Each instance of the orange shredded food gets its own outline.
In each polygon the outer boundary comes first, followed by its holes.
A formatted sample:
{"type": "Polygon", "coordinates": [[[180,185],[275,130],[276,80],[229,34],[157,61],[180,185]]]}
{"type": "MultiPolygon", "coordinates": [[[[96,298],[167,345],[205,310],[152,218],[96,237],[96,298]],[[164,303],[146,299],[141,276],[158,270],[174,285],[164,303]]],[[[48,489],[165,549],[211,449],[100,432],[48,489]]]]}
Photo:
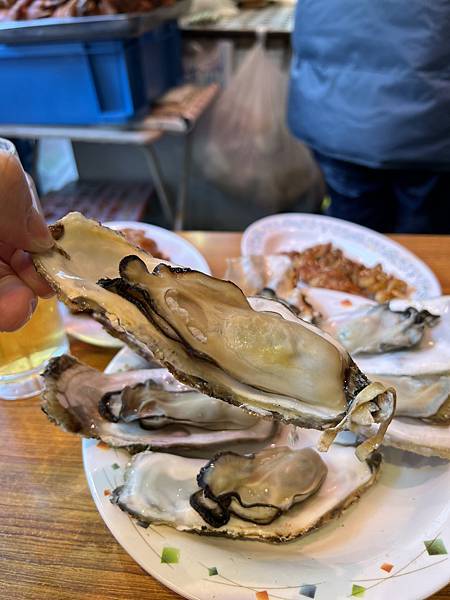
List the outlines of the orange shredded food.
{"type": "Polygon", "coordinates": [[[346,257],[341,249],[335,247],[330,243],[314,245],[301,252],[292,251],[286,253],[292,260],[298,282],[303,282],[313,287],[326,288],[363,296],[381,303],[396,298],[405,298],[408,294],[408,285],[404,281],[386,273],[379,263],[373,267],[368,267],[346,257]]]}

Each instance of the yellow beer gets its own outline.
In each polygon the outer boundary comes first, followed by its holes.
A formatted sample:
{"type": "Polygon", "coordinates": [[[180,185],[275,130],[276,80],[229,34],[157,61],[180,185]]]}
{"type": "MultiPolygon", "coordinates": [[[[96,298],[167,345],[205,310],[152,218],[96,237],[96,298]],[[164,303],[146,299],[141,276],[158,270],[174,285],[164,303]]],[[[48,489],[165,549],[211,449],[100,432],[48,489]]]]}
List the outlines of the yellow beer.
{"type": "Polygon", "coordinates": [[[27,396],[38,391],[40,386],[37,375],[43,368],[47,360],[53,356],[63,352],[68,348],[62,321],[55,298],[49,299],[39,299],[37,307],[32,317],[20,330],[10,333],[0,332],[0,397],[11,397],[18,395],[27,396]],[[13,394],[14,381],[23,384],[26,378],[34,375],[34,383],[24,388],[22,394],[13,394]],[[11,394],[7,393],[9,387],[11,394]]]}

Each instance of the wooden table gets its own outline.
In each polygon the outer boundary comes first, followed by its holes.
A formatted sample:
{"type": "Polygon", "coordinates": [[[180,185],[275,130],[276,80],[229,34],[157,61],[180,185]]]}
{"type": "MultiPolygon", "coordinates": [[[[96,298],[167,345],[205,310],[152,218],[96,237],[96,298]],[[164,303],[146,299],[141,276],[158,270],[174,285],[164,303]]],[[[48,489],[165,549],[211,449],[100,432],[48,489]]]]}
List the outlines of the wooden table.
{"type": "MultiPolygon", "coordinates": [[[[0,400],[0,598],[7,600],[74,600],[172,600],[180,598],[144,572],[122,549],[110,534],[99,515],[89,492],[82,465],[80,440],[75,436],[65,434],[49,423],[39,409],[39,399],[10,402],[0,400]]],[[[418,236],[392,236],[426,261],[440,279],[444,293],[450,294],[450,237],[418,236]]],[[[214,274],[223,275],[225,256],[239,256],[240,234],[191,232],[182,235],[191,242],[207,257],[214,274]]],[[[90,365],[103,369],[115,353],[76,342],[72,344],[72,353],[90,365]]],[[[434,596],[432,600],[450,600],[450,585],[434,596]]]]}

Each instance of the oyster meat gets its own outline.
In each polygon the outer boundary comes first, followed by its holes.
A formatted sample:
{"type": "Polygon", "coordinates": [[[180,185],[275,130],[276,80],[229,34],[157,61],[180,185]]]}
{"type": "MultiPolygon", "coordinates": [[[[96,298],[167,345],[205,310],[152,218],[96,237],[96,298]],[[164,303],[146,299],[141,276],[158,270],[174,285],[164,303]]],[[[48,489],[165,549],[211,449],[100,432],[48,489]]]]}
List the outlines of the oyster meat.
{"type": "Polygon", "coordinates": [[[250,415],[239,409],[190,389],[176,381],[166,369],[139,370],[113,374],[104,374],[66,355],[51,360],[44,374],[46,387],[43,397],[43,409],[50,419],[65,430],[76,433],[88,438],[98,438],[110,446],[126,448],[133,452],[145,448],[190,453],[196,451],[208,454],[211,448],[233,448],[245,444],[245,448],[259,448],[273,436],[277,429],[277,424],[250,415]]]}
{"type": "MultiPolygon", "coordinates": [[[[407,311],[409,306],[416,310],[419,314],[425,311],[440,318],[431,321],[432,327],[425,325],[425,331],[421,341],[415,346],[381,354],[358,354],[357,359],[358,366],[365,372],[375,376],[392,375],[419,376],[441,374],[450,372],[450,296],[442,296],[431,300],[408,302],[401,300],[391,301],[389,305],[394,312],[399,313],[407,311]]],[[[328,317],[333,317],[332,313],[327,313],[323,302],[321,305],[321,312],[328,317]]],[[[359,299],[347,296],[355,306],[359,299]]]]}
{"type": "Polygon", "coordinates": [[[56,243],[54,249],[33,257],[37,268],[57,291],[61,299],[75,309],[89,311],[115,335],[127,341],[145,357],[154,357],[170,370],[178,380],[209,395],[244,408],[257,415],[277,418],[287,423],[327,430],[321,448],[326,448],[340,429],[352,427],[354,423],[377,424],[378,434],[358,450],[362,458],[379,444],[393,414],[396,393],[379,384],[372,384],[358,368],[345,350],[332,337],[302,320],[275,301],[260,299],[258,310],[254,310],[237,286],[200,273],[163,264],[126,243],[121,236],[73,212],[52,227],[56,243]]]}
{"type": "MultiPolygon", "coordinates": [[[[177,390],[168,391],[163,383],[159,383],[153,378],[124,389],[105,394],[99,402],[99,411],[108,421],[130,423],[137,421],[143,429],[154,430],[173,424],[195,426],[212,431],[225,430],[240,430],[252,427],[256,424],[256,417],[227,404],[207,397],[177,382],[177,390]]],[[[163,377],[171,378],[170,374],[163,370],[163,377]]]]}
{"type": "MultiPolygon", "coordinates": [[[[220,504],[205,497],[199,513],[191,504],[195,506],[199,492],[198,477],[203,484],[204,477],[211,477],[212,462],[169,455],[164,456],[153,452],[143,452],[133,457],[125,475],[125,482],[113,492],[112,501],[139,521],[141,525],[148,523],[169,525],[181,531],[271,542],[285,542],[299,537],[339,516],[375,482],[380,464],[380,455],[374,454],[369,461],[360,462],[355,457],[353,448],[334,444],[326,454],[319,456],[312,447],[317,445],[319,433],[309,430],[303,430],[294,449],[278,447],[262,451],[266,458],[282,462],[293,476],[289,478],[274,471],[272,460],[258,459],[257,469],[252,468],[253,457],[236,456],[236,469],[232,465],[233,455],[224,455],[224,462],[219,462],[220,476],[212,475],[214,491],[233,489],[232,503],[224,510],[220,504]],[[207,508],[207,521],[200,513],[205,504],[207,508]],[[252,504],[250,491],[258,501],[252,504]],[[245,477],[252,483],[247,487],[245,477]],[[222,482],[223,468],[226,476],[222,482]]],[[[285,439],[279,442],[285,446],[285,439]]]]}
{"type": "Polygon", "coordinates": [[[327,474],[327,466],[316,451],[309,447],[295,450],[281,446],[262,450],[256,454],[239,455],[231,452],[218,454],[202,467],[196,479],[200,489],[190,497],[190,504],[210,526],[217,527],[227,524],[232,514],[243,520],[262,525],[268,525],[294,505],[305,500],[314,494],[321,486],[327,474]]]}
{"type": "Polygon", "coordinates": [[[381,353],[408,348],[416,346],[422,341],[426,328],[434,326],[439,320],[439,315],[433,315],[427,310],[418,310],[411,305],[403,310],[392,310],[388,304],[365,304],[351,311],[343,312],[321,322],[320,327],[332,335],[353,355],[364,353],[366,354],[381,353]]]}

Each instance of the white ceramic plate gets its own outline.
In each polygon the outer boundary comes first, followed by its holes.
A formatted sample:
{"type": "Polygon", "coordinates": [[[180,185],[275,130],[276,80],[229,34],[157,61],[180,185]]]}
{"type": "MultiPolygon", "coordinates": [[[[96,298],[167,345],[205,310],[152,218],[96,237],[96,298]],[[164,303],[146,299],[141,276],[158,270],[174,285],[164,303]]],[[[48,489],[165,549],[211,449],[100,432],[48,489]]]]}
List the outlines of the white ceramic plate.
{"type": "MultiPolygon", "coordinates": [[[[304,598],[319,600],[337,600],[352,597],[374,600],[398,599],[405,600],[423,600],[449,582],[450,562],[446,550],[450,550],[450,463],[437,459],[429,459],[397,451],[385,452],[386,460],[378,483],[339,519],[303,539],[283,545],[273,545],[256,542],[230,540],[178,532],[165,526],[141,528],[126,514],[110,503],[108,496],[111,490],[122,483],[123,471],[128,459],[127,452],[101,448],[92,440],[83,440],[84,466],[93,498],[103,519],[119,543],[146,571],[185,598],[199,600],[298,600],[304,598]]],[[[143,360],[124,348],[107,368],[109,372],[143,366],[143,360]]]]}
{"type": "Polygon", "coordinates": [[[361,226],[338,219],[319,215],[295,213],[270,216],[257,221],[247,228],[242,238],[241,251],[243,256],[268,254],[294,250],[300,251],[315,244],[330,242],[344,251],[347,256],[370,267],[380,262],[385,271],[406,281],[413,289],[412,297],[418,299],[434,297],[441,294],[441,287],[436,277],[426,264],[402,246],[383,235],[361,226]]]}
{"type": "MultiPolygon", "coordinates": [[[[209,274],[211,273],[208,263],[201,253],[191,244],[176,234],[160,227],[144,223],[131,221],[115,221],[103,223],[104,225],[116,230],[125,228],[145,230],[145,236],[155,241],[161,252],[170,258],[171,262],[209,274]]],[[[121,341],[109,335],[99,324],[89,317],[84,315],[73,315],[67,308],[62,307],[61,311],[63,315],[65,327],[68,334],[75,338],[87,343],[102,347],[119,348],[124,345],[121,341]]]]}

